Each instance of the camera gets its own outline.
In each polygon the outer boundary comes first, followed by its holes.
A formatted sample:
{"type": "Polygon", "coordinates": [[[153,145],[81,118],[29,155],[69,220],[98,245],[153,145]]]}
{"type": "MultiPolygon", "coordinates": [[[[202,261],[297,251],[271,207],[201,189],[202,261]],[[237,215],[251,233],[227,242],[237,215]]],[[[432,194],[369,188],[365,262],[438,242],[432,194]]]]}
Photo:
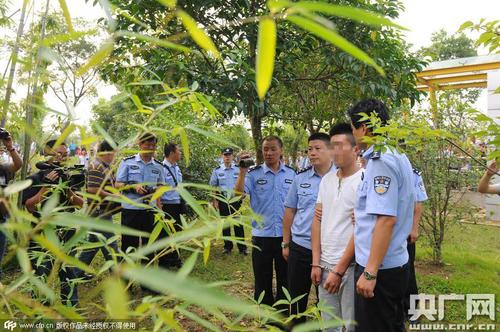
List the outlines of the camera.
{"type": "MultiPolygon", "coordinates": [[[[144,196],[150,196],[156,191],[157,187],[153,186],[146,185],[142,187],[145,192],[146,193],[142,195],[144,196]]],[[[122,191],[125,193],[132,193],[137,194],[136,189],[132,187],[122,191]]],[[[146,197],[143,199],[143,203],[147,205],[151,204],[150,203],[150,197],[146,197]]],[[[125,185],[133,185],[140,184],[139,182],[135,181],[129,181],[125,183],[127,184],[125,185]]]]}
{"type": "Polygon", "coordinates": [[[0,140],[4,140],[8,138],[9,136],[10,138],[10,134],[5,128],[1,128],[0,126],[0,140]]]}
{"type": "Polygon", "coordinates": [[[59,177],[63,182],[67,182],[71,190],[79,190],[84,186],[85,182],[85,174],[84,165],[77,165],[69,167],[62,166],[58,163],[39,162],[36,165],[37,168],[43,172],[42,182],[46,184],[56,184],[59,182],[59,178],[54,181],[47,178],[47,176],[51,171],[56,171],[59,177]]]}
{"type": "Polygon", "coordinates": [[[244,168],[248,168],[254,165],[255,165],[255,161],[253,159],[249,158],[244,158],[246,159],[241,159],[238,164],[238,166],[244,168]]]}

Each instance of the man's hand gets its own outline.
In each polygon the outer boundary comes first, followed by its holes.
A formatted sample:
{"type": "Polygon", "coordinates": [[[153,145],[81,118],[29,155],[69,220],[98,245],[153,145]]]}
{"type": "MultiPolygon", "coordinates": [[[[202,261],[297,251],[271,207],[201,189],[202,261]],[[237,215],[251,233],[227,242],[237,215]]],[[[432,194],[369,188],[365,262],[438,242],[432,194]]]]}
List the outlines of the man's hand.
{"type": "Polygon", "coordinates": [[[135,189],[137,193],[137,194],[141,195],[145,195],[147,192],[142,185],[137,185],[135,188],[135,189]]]}
{"type": "Polygon", "coordinates": [[[317,204],[315,210],[314,209],[314,214],[318,221],[321,221],[322,219],[322,206],[317,204]]]}
{"type": "Polygon", "coordinates": [[[374,297],[374,290],[376,283],[376,279],[374,280],[366,280],[366,279],[363,274],[359,277],[356,287],[357,293],[361,295],[366,298],[370,298],[374,297]]]}
{"type": "Polygon", "coordinates": [[[54,170],[50,172],[44,177],[47,179],[52,182],[55,182],[59,177],[59,175],[57,171],[54,170]]]}
{"type": "Polygon", "coordinates": [[[286,248],[282,248],[282,252],[283,258],[286,260],[284,261],[288,261],[289,253],[289,249],[288,247],[286,248]]]}
{"type": "Polygon", "coordinates": [[[321,283],[322,271],[320,267],[312,267],[311,272],[311,280],[314,285],[317,286],[321,283]]]}
{"type": "Polygon", "coordinates": [[[336,274],[332,272],[331,271],[328,275],[326,280],[323,286],[327,292],[331,294],[336,293],[337,293],[340,287],[342,280],[342,278],[336,274]]]}
{"type": "Polygon", "coordinates": [[[492,176],[497,172],[498,172],[497,164],[495,160],[488,165],[489,170],[488,168],[487,172],[488,176],[492,176]]]}
{"type": "Polygon", "coordinates": [[[409,236],[409,240],[411,244],[415,243],[418,239],[419,237],[419,233],[418,228],[413,229],[412,227],[412,229],[409,236]]]}

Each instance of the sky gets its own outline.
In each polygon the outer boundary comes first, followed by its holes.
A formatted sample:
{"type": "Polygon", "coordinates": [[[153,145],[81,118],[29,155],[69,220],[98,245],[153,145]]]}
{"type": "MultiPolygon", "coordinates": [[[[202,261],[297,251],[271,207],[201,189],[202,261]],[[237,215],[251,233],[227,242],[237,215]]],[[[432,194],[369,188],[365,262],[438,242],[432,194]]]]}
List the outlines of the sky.
{"type": "MultiPolygon", "coordinates": [[[[469,20],[476,22],[483,17],[488,20],[499,19],[500,7],[500,0],[404,0],[405,12],[401,14],[397,22],[410,30],[405,33],[405,39],[413,45],[414,50],[430,44],[431,34],[443,28],[449,33],[455,33],[462,23],[469,20]]],[[[100,96],[109,99],[117,90],[112,86],[102,83],[98,87],[98,97],[84,100],[74,109],[77,116],[76,123],[81,124],[87,124],[91,117],[91,108],[100,96]]],[[[71,17],[81,17],[87,20],[95,20],[104,16],[103,10],[98,6],[91,6],[93,1],[77,0],[67,0],[71,17]]],[[[48,106],[54,109],[65,112],[65,106],[53,95],[47,92],[46,99],[48,106]]],[[[475,106],[481,110],[485,110],[487,106],[486,92],[484,93],[475,106]]],[[[16,9],[21,7],[22,0],[11,0],[11,8],[16,9]]],[[[15,100],[21,99],[25,94],[25,90],[19,89],[16,92],[15,100]]],[[[42,8],[46,1],[34,0],[37,7],[42,8]]],[[[60,10],[56,0],[51,0],[51,4],[56,10],[60,10]]],[[[0,69],[5,68],[6,60],[0,58],[0,69]]],[[[12,18],[16,23],[19,19],[18,14],[12,18]]],[[[485,54],[485,50],[479,50],[480,54],[485,54]]],[[[478,35],[470,34],[471,38],[478,35]]],[[[49,120],[45,125],[51,125],[49,120]]]]}

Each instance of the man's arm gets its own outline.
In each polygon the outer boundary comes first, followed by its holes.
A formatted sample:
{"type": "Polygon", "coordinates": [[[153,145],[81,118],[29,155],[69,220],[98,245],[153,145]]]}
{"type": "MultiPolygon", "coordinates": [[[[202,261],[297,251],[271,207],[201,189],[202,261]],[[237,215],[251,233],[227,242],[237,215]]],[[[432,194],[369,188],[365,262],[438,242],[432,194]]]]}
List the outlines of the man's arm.
{"type": "Polygon", "coordinates": [[[240,167],[240,171],[234,188],[235,196],[240,196],[243,198],[245,195],[245,181],[246,175],[248,172],[248,168],[240,167]]]}
{"type": "Polygon", "coordinates": [[[410,243],[415,243],[417,240],[419,236],[419,224],[423,211],[424,206],[422,202],[415,202],[414,209],[413,225],[412,228],[410,235],[410,243]]]}
{"type": "MultiPolygon", "coordinates": [[[[311,239],[312,259],[311,280],[314,285],[318,285],[321,281],[321,276],[322,272],[320,267],[319,269],[321,254],[321,220],[316,212],[313,217],[311,228],[311,239]]],[[[316,210],[322,209],[322,203],[316,203],[316,210]]]]}
{"type": "MultiPolygon", "coordinates": [[[[287,207],[286,206],[283,218],[283,243],[289,245],[289,244],[291,240],[291,225],[292,227],[294,217],[296,213],[296,209],[295,209],[287,207]]],[[[282,249],[282,253],[285,260],[288,260],[289,252],[289,247],[287,247],[282,249]]]]}
{"type": "Polygon", "coordinates": [[[13,174],[21,168],[23,164],[23,162],[17,151],[13,146],[12,136],[11,138],[10,136],[4,140],[3,141],[6,148],[10,154],[11,157],[13,161],[13,163],[9,165],[9,171],[13,174]]]}
{"type": "Polygon", "coordinates": [[[478,192],[488,194],[500,194],[499,190],[494,185],[490,185],[489,181],[490,183],[491,178],[498,170],[496,161],[494,161],[488,165],[489,168],[484,174],[480,180],[478,187],[478,192]]]}

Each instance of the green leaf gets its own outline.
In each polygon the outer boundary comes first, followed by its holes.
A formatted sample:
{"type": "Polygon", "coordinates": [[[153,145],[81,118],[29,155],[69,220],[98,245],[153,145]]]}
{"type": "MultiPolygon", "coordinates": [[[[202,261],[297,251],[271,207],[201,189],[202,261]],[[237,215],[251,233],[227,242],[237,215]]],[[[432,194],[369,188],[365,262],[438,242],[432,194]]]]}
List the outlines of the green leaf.
{"type": "Polygon", "coordinates": [[[54,149],[61,145],[67,138],[75,129],[77,127],[73,124],[68,125],[66,128],[57,139],[53,147],[54,149]]]}
{"type": "Polygon", "coordinates": [[[114,234],[121,234],[137,236],[144,237],[149,237],[149,233],[141,231],[136,230],[128,227],[119,225],[104,221],[105,220],[96,219],[80,215],[77,215],[69,213],[60,213],[53,218],[47,222],[52,225],[71,227],[83,227],[94,230],[108,232],[114,234]]]}
{"type": "Polygon", "coordinates": [[[459,27],[458,32],[460,32],[468,28],[473,26],[475,24],[471,21],[467,21],[465,22],[459,27]]]}
{"type": "Polygon", "coordinates": [[[163,229],[163,227],[162,222],[157,222],[155,226],[152,231],[148,240],[148,244],[150,244],[154,242],[156,240],[163,229]]]}
{"type": "Polygon", "coordinates": [[[187,165],[189,165],[190,157],[190,149],[189,140],[186,132],[184,128],[182,127],[177,127],[172,130],[172,135],[181,137],[180,138],[182,147],[186,164],[187,165]]]}
{"type": "Polygon", "coordinates": [[[8,186],[4,189],[4,195],[6,196],[10,196],[23,190],[27,188],[32,185],[32,181],[31,179],[27,179],[29,180],[18,181],[8,186]]]}
{"type": "Polygon", "coordinates": [[[92,68],[101,65],[113,51],[114,44],[111,38],[103,43],[97,52],[89,58],[87,62],[81,67],[76,71],[76,76],[82,76],[92,68]]]}
{"type": "Polygon", "coordinates": [[[116,33],[117,36],[124,36],[134,38],[160,46],[165,48],[177,50],[186,53],[190,53],[191,51],[190,49],[184,46],[176,44],[167,40],[157,38],[137,33],[122,30],[117,32],[116,33]]]}
{"type": "Polygon", "coordinates": [[[209,321],[202,318],[195,314],[180,307],[175,308],[179,313],[196,322],[206,329],[210,331],[221,331],[220,329],[209,321]]]}
{"type": "Polygon", "coordinates": [[[74,31],[70,14],[65,0],[59,0],[59,2],[61,9],[62,9],[65,20],[68,27],[68,31],[71,33],[74,32],[74,31]]]}
{"type": "Polygon", "coordinates": [[[265,17],[260,20],[259,26],[257,47],[256,54],[256,82],[257,92],[260,99],[263,100],[271,84],[274,68],[276,46],[277,32],[276,24],[271,17],[265,17]]]}
{"type": "Polygon", "coordinates": [[[24,273],[28,273],[31,269],[31,263],[26,249],[24,248],[17,248],[16,250],[16,254],[19,265],[24,273]]]}
{"type": "Polygon", "coordinates": [[[157,0],[159,3],[170,9],[171,9],[175,8],[177,0],[157,0]]]}
{"type": "Polygon", "coordinates": [[[95,30],[81,31],[75,31],[68,33],[51,35],[43,39],[42,43],[41,44],[46,47],[49,47],[55,44],[64,43],[74,40],[76,40],[84,36],[89,35],[95,35],[98,31],[94,29],[95,30]]]}
{"type": "Polygon", "coordinates": [[[192,271],[193,270],[198,258],[198,252],[194,252],[188,259],[184,261],[182,266],[176,274],[180,277],[188,277],[189,275],[192,271]]]}
{"type": "Polygon", "coordinates": [[[205,32],[205,31],[199,28],[195,20],[185,12],[181,10],[177,11],[177,15],[181,20],[184,26],[194,41],[203,49],[212,54],[215,58],[219,58],[220,54],[212,40],[205,32]]]}
{"type": "Polygon", "coordinates": [[[350,19],[362,23],[374,26],[391,26],[403,30],[407,30],[406,28],[393,22],[389,19],[379,14],[362,9],[353,7],[344,6],[321,2],[301,1],[290,7],[290,12],[293,13],[292,9],[301,9],[314,12],[350,19]]]}
{"type": "Polygon", "coordinates": [[[122,272],[124,277],[132,281],[135,281],[155,291],[170,295],[201,307],[212,308],[214,307],[227,310],[236,313],[245,313],[254,317],[262,317],[276,318],[275,314],[270,311],[255,306],[242,300],[226,294],[220,290],[212,287],[207,287],[204,283],[192,278],[179,277],[174,273],[163,269],[151,267],[140,267],[124,266],[122,272]]]}
{"type": "Polygon", "coordinates": [[[114,278],[116,277],[107,279],[104,285],[104,299],[106,304],[106,308],[108,312],[111,319],[127,319],[129,311],[128,304],[129,300],[127,291],[123,282],[120,278],[114,278]]]}
{"type": "Polygon", "coordinates": [[[104,139],[106,141],[114,148],[112,149],[117,149],[118,146],[111,136],[109,135],[105,129],[101,127],[98,123],[94,123],[95,128],[97,131],[104,139]]]}
{"type": "Polygon", "coordinates": [[[334,31],[327,28],[317,23],[310,19],[299,16],[293,15],[288,17],[287,16],[287,20],[306,30],[319,37],[329,42],[343,50],[347,53],[361,61],[371,66],[377,70],[381,75],[385,76],[384,70],[371,58],[363,51],[354,45],[334,31]]]}
{"type": "Polygon", "coordinates": [[[211,246],[211,242],[210,239],[206,238],[205,240],[204,238],[203,244],[204,248],[203,253],[203,261],[205,266],[206,266],[209,258],[211,246]]]}
{"type": "Polygon", "coordinates": [[[311,321],[301,324],[297,326],[292,329],[292,332],[306,332],[322,330],[329,328],[340,327],[344,325],[343,321],[335,319],[324,321],[326,320],[319,320],[311,321]]]}

